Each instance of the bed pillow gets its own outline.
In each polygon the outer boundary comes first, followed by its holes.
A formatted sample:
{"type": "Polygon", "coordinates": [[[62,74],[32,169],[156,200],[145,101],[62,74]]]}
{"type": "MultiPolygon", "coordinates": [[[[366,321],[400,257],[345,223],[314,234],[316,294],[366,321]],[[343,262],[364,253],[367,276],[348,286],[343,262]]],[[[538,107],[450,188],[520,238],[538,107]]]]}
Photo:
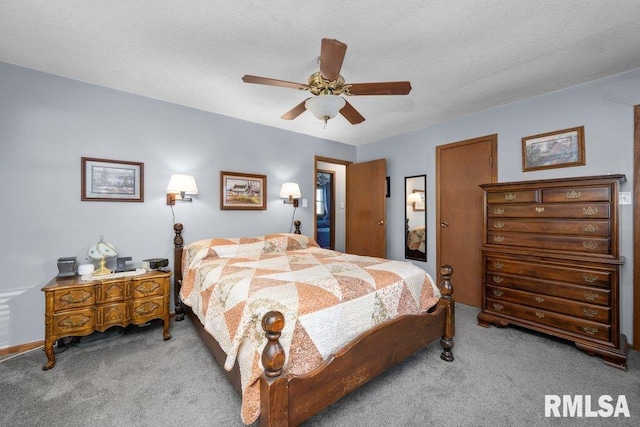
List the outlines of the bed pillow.
{"type": "Polygon", "coordinates": [[[184,266],[191,267],[196,263],[205,258],[239,258],[258,259],[262,253],[276,253],[313,247],[320,247],[314,240],[307,236],[299,234],[283,233],[278,233],[262,236],[238,238],[217,238],[201,240],[190,244],[185,247],[184,254],[184,266]]]}

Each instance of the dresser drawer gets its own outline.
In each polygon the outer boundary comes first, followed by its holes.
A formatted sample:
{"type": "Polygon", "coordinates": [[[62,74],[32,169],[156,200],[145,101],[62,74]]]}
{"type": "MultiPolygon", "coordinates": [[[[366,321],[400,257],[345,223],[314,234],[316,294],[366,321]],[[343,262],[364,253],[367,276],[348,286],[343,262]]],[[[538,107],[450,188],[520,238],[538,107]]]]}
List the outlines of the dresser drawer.
{"type": "Polygon", "coordinates": [[[519,276],[527,276],[531,278],[543,279],[586,286],[610,289],[611,283],[612,271],[607,271],[590,269],[565,263],[564,266],[543,263],[539,263],[488,257],[485,265],[487,274],[509,274],[519,276]]]}
{"type": "Polygon", "coordinates": [[[610,239],[605,237],[584,237],[557,235],[551,235],[527,233],[511,233],[500,231],[491,231],[487,233],[487,244],[524,247],[531,248],[577,252],[602,255],[605,254],[610,254],[610,239]]]}
{"type": "Polygon", "coordinates": [[[140,298],[152,296],[160,296],[164,294],[165,283],[166,279],[160,278],[151,278],[146,280],[133,282],[133,298],[140,298]]]}
{"type": "Polygon", "coordinates": [[[494,274],[486,274],[486,285],[492,285],[545,295],[553,296],[589,304],[610,307],[610,290],[601,288],[581,286],[558,282],[538,279],[525,276],[518,276],[494,274]]]}
{"type": "Polygon", "coordinates": [[[607,202],[612,200],[611,193],[611,187],[607,186],[600,187],[570,187],[564,188],[542,189],[542,202],[545,203],[568,202],[592,202],[603,201],[607,202]]]}
{"type": "Polygon", "coordinates": [[[127,303],[116,303],[101,305],[96,308],[96,329],[100,330],[104,330],[113,325],[125,325],[129,323],[131,319],[130,308],[130,303],[126,302],[127,303]]]}
{"type": "Polygon", "coordinates": [[[64,289],[54,291],[54,311],[65,310],[75,308],[89,307],[94,305],[96,303],[95,288],[94,286],[84,286],[80,287],[64,289]]]}
{"type": "Polygon", "coordinates": [[[587,204],[581,203],[549,204],[524,204],[520,205],[496,204],[487,206],[487,216],[490,218],[501,218],[505,217],[524,218],[557,218],[580,219],[606,219],[610,218],[610,204],[604,203],[593,203],[587,204]]]}
{"type": "Polygon", "coordinates": [[[511,316],[531,322],[545,325],[590,338],[606,341],[610,341],[610,333],[611,327],[608,325],[576,318],[569,316],[519,304],[491,298],[487,298],[486,311],[501,315],[511,316]]]}
{"type": "Polygon", "coordinates": [[[76,310],[68,312],[60,313],[53,315],[53,321],[54,335],[65,336],[80,332],[93,330],[95,326],[95,308],[88,308],[86,309],[76,310]]]}
{"type": "Polygon", "coordinates": [[[606,237],[610,236],[610,224],[608,220],[565,220],[543,219],[524,219],[502,218],[495,218],[487,221],[487,230],[499,232],[511,232],[528,233],[551,234],[574,235],[589,237],[606,237]]]}
{"type": "Polygon", "coordinates": [[[534,203],[539,202],[539,192],[535,190],[521,190],[517,191],[491,192],[487,193],[487,203],[491,204],[498,203],[534,203]]]}
{"type": "Polygon", "coordinates": [[[154,297],[131,301],[132,319],[132,323],[143,323],[149,320],[162,317],[165,315],[166,309],[166,304],[163,297],[154,297]]]}
{"type": "Polygon", "coordinates": [[[126,283],[121,281],[113,282],[106,281],[97,285],[96,286],[96,291],[97,303],[101,304],[102,303],[121,302],[128,298],[130,294],[130,283],[126,283]]]}
{"type": "Polygon", "coordinates": [[[561,298],[540,294],[499,287],[488,285],[486,289],[486,296],[493,298],[513,302],[554,312],[606,324],[610,324],[610,308],[589,304],[581,303],[561,298]]]}

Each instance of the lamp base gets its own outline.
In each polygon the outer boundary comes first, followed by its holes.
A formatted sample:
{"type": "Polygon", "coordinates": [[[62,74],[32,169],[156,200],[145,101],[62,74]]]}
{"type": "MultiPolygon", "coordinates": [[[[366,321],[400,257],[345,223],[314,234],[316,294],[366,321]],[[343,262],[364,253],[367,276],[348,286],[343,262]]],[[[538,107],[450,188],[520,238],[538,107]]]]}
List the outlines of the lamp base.
{"type": "Polygon", "coordinates": [[[92,273],[95,276],[99,276],[111,274],[113,271],[107,268],[106,267],[106,263],[105,258],[100,259],[100,264],[99,268],[92,273]]]}

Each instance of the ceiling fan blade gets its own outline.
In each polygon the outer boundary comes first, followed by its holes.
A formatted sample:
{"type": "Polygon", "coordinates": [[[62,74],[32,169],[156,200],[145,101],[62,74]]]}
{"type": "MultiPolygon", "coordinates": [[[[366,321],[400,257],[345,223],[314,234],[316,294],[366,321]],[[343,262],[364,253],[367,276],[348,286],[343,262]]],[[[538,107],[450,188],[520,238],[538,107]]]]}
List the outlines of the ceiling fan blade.
{"type": "Polygon", "coordinates": [[[290,88],[304,90],[308,89],[308,86],[304,84],[286,81],[269,78],[250,75],[246,75],[242,77],[243,82],[248,83],[259,84],[290,88]]]}
{"type": "Polygon", "coordinates": [[[407,95],[411,90],[411,85],[409,81],[399,81],[397,82],[387,82],[365,83],[358,83],[350,84],[348,90],[351,95],[407,95]]]}
{"type": "Polygon", "coordinates": [[[281,118],[287,120],[292,120],[296,118],[305,111],[306,111],[306,105],[305,107],[306,98],[305,100],[283,115],[281,118]]]}
{"type": "Polygon", "coordinates": [[[349,102],[345,101],[344,107],[338,112],[342,115],[353,125],[358,124],[364,121],[365,119],[349,102]]]}
{"type": "Polygon", "coordinates": [[[347,45],[335,39],[331,39],[323,38],[321,43],[320,66],[320,72],[323,77],[329,81],[333,81],[338,79],[346,51],[347,45]]]}

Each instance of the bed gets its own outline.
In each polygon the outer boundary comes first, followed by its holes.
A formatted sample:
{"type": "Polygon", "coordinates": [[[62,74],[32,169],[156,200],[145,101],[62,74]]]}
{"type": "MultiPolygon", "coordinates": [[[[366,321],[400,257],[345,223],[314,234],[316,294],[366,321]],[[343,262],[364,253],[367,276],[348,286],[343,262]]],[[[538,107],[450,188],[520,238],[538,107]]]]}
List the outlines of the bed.
{"type": "Polygon", "coordinates": [[[409,263],[345,254],[320,248],[314,240],[300,234],[298,221],[295,234],[280,233],[249,238],[217,238],[201,240],[184,246],[182,237],[183,225],[175,224],[174,248],[176,320],[182,320],[186,313],[238,392],[242,394],[241,420],[247,425],[258,419],[265,426],[298,425],[357,388],[425,346],[439,339],[442,347],[441,360],[453,361],[454,309],[451,266],[441,266],[442,283],[436,287],[425,272],[409,263]]]}

